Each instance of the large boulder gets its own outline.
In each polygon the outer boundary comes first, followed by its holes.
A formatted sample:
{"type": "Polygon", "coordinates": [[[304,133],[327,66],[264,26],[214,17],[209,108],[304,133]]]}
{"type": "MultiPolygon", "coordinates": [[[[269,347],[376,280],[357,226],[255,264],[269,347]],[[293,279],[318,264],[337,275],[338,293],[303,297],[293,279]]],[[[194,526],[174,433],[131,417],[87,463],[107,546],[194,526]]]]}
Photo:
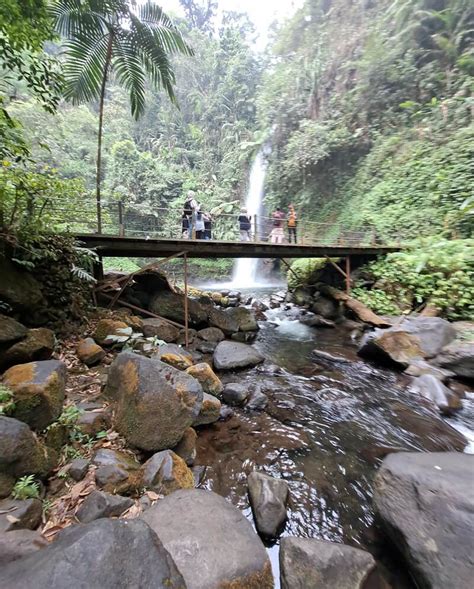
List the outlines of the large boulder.
{"type": "Polygon", "coordinates": [[[458,589],[468,589],[472,587],[473,556],[472,547],[472,531],[474,527],[474,489],[473,480],[474,456],[452,452],[440,453],[403,453],[391,454],[385,458],[375,479],[374,500],[375,509],[393,543],[402,554],[421,587],[440,589],[451,587],[458,589]]]}
{"type": "Polygon", "coordinates": [[[230,335],[234,333],[239,331],[239,324],[236,318],[231,315],[228,310],[226,311],[213,307],[209,309],[209,314],[208,316],[210,325],[219,329],[226,335],[230,335]]]}
{"type": "Polygon", "coordinates": [[[13,344],[4,354],[1,359],[3,367],[40,360],[48,360],[53,355],[55,344],[55,337],[54,332],[47,328],[37,328],[28,330],[25,338],[13,344]]]}
{"type": "Polygon", "coordinates": [[[256,349],[249,345],[238,342],[230,341],[223,341],[218,344],[214,353],[213,359],[214,367],[218,370],[231,370],[237,368],[244,368],[254,366],[264,361],[264,357],[256,349]]]}
{"type": "Polygon", "coordinates": [[[102,347],[97,344],[92,338],[86,338],[79,341],[76,350],[77,355],[80,361],[89,366],[94,366],[100,363],[104,358],[106,354],[102,347]]]}
{"type": "MultiPolygon", "coordinates": [[[[184,325],[184,295],[169,291],[161,291],[152,296],[149,306],[150,311],[165,318],[170,319],[184,325]]],[[[188,314],[190,323],[195,326],[203,326],[207,321],[207,307],[196,300],[188,297],[188,314]]]]}
{"type": "Polygon", "coordinates": [[[179,339],[180,332],[179,328],[165,320],[157,318],[149,318],[143,320],[143,333],[145,337],[155,337],[158,339],[170,343],[175,342],[179,339]]]}
{"type": "Polygon", "coordinates": [[[292,298],[295,303],[300,306],[312,305],[314,299],[313,298],[311,289],[307,287],[302,286],[298,286],[292,293],[292,298]]]}
{"type": "Polygon", "coordinates": [[[216,422],[220,416],[221,406],[221,402],[215,396],[204,393],[203,398],[201,409],[193,424],[195,426],[205,425],[216,422]]]}
{"type": "Polygon", "coordinates": [[[169,449],[155,454],[143,465],[143,483],[144,487],[160,494],[167,495],[179,489],[189,489],[194,488],[194,481],[193,474],[182,458],[169,449]]]}
{"type": "Polygon", "coordinates": [[[47,305],[46,300],[43,295],[41,287],[38,281],[28,272],[18,267],[4,256],[0,256],[0,275],[2,278],[0,281],[0,300],[10,305],[15,313],[19,313],[28,325],[40,325],[46,323],[46,316],[45,312],[47,305]]]}
{"type": "Polygon", "coordinates": [[[406,368],[415,358],[432,358],[438,354],[442,348],[455,339],[456,331],[448,321],[437,317],[420,317],[405,318],[400,323],[388,329],[377,329],[363,337],[358,354],[362,356],[385,363],[391,363],[406,368]]]}
{"type": "Polygon", "coordinates": [[[97,467],[95,474],[95,479],[98,486],[107,492],[112,493],[133,493],[141,486],[142,480],[142,474],[140,469],[140,465],[131,455],[115,450],[102,448],[97,451],[92,460],[92,464],[97,467]]]}
{"type": "Polygon", "coordinates": [[[212,369],[207,363],[203,362],[192,366],[187,369],[186,372],[200,383],[204,392],[218,397],[223,391],[223,385],[212,369]]]}
{"type": "Polygon", "coordinates": [[[15,561],[2,568],[0,575],[0,587],[21,589],[69,589],[73,588],[104,589],[131,588],[186,589],[186,585],[173,560],[156,535],[142,520],[116,520],[100,519],[91,523],[72,526],[60,533],[54,543],[30,555],[15,561]]]}
{"type": "Polygon", "coordinates": [[[0,533],[23,529],[35,530],[40,524],[42,519],[42,504],[40,500],[35,498],[22,500],[6,499],[0,502],[0,533]]]}
{"type": "Polygon", "coordinates": [[[42,444],[31,430],[27,424],[16,419],[0,415],[0,476],[18,478],[27,474],[34,474],[41,478],[46,477],[55,465],[57,458],[56,453],[42,444]]]}
{"type": "Polygon", "coordinates": [[[451,371],[457,376],[463,378],[474,379],[474,343],[467,341],[456,341],[444,347],[434,361],[435,364],[443,368],[451,371]]]}
{"type": "Polygon", "coordinates": [[[347,545],[307,538],[286,537],[281,540],[279,557],[280,563],[280,580],[282,589],[363,589],[370,574],[375,570],[376,564],[371,554],[365,551],[347,546],[347,545]]]}
{"type": "Polygon", "coordinates": [[[34,429],[41,431],[58,418],[62,411],[64,401],[67,372],[65,363],[55,360],[46,360],[13,366],[4,373],[3,382],[13,393],[13,398],[15,405],[12,416],[28,424],[34,429]]]}
{"type": "Polygon", "coordinates": [[[35,531],[27,529],[18,529],[4,534],[0,534],[0,568],[7,564],[25,556],[27,556],[48,545],[48,541],[41,535],[39,531],[35,531]]]}
{"type": "Polygon", "coordinates": [[[252,331],[257,331],[259,328],[254,311],[250,309],[243,307],[236,307],[228,310],[225,312],[237,321],[239,331],[245,332],[252,331]]]}
{"type": "Polygon", "coordinates": [[[286,506],[289,494],[289,489],[288,485],[285,481],[271,477],[263,473],[253,471],[247,478],[249,498],[254,516],[256,527],[261,535],[272,538],[276,537],[286,519],[286,506]]]}
{"type": "Polygon", "coordinates": [[[27,328],[23,325],[14,319],[0,314],[0,345],[10,345],[22,339],[26,336],[27,332],[27,328]]]}
{"type": "Polygon", "coordinates": [[[315,314],[323,317],[329,320],[336,319],[340,314],[339,308],[339,304],[334,300],[321,295],[317,297],[312,305],[311,309],[315,314]]]}
{"type": "Polygon", "coordinates": [[[181,439],[186,428],[192,425],[200,410],[203,397],[202,388],[198,381],[187,374],[173,368],[158,360],[146,358],[133,353],[123,352],[117,356],[110,368],[105,394],[117,400],[115,416],[115,427],[127,440],[129,444],[148,451],[156,451],[174,447],[181,439]]]}
{"type": "Polygon", "coordinates": [[[165,548],[169,551],[185,580],[187,589],[218,589],[222,588],[269,589],[274,587],[270,563],[263,544],[253,530],[251,525],[237,508],[215,493],[196,489],[177,491],[154,505],[141,516],[159,536],[165,548]]]}
{"type": "Polygon", "coordinates": [[[424,398],[432,402],[440,411],[443,415],[450,415],[457,410],[462,409],[462,404],[458,396],[442,383],[439,379],[434,376],[429,374],[426,374],[412,380],[411,387],[412,391],[419,394],[424,398]]]}

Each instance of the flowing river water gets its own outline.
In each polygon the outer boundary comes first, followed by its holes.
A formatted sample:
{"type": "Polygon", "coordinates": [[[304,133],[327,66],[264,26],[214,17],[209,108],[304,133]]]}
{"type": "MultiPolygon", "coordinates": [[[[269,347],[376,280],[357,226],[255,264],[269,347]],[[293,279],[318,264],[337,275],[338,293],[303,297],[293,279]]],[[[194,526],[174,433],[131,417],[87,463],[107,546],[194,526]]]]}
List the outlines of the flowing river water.
{"type": "MultiPolygon", "coordinates": [[[[250,389],[257,387],[269,397],[265,411],[253,412],[237,409],[229,420],[204,428],[199,432],[197,464],[207,466],[202,486],[227,498],[251,519],[247,490],[246,477],[252,470],[257,469],[288,482],[290,489],[288,520],[282,534],[331,540],[369,549],[387,568],[387,574],[394,589],[412,587],[394,560],[395,556],[383,545],[374,517],[371,499],[373,477],[383,457],[392,450],[430,451],[460,449],[460,437],[450,424],[469,433],[465,426],[474,418],[473,401],[465,400],[462,412],[453,420],[442,418],[407,388],[407,379],[397,373],[370,365],[356,356],[357,344],[349,330],[339,326],[334,329],[312,328],[287,318],[282,310],[269,311],[269,321],[263,322],[255,345],[267,359],[264,365],[253,369],[224,375],[223,381],[247,383],[250,389]],[[312,356],[314,348],[342,356],[347,361],[325,362],[312,356]]],[[[278,543],[268,546],[274,570],[278,570],[278,543]]]]}

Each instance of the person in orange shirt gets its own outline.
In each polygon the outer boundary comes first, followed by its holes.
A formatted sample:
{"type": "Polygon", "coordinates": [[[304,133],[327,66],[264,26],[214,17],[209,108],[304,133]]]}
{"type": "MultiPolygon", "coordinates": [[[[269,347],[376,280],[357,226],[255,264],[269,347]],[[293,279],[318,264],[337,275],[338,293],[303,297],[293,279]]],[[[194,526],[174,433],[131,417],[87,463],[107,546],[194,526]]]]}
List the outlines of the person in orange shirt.
{"type": "Polygon", "coordinates": [[[288,239],[290,244],[292,243],[292,236],[296,245],[297,241],[297,216],[293,205],[289,205],[289,210],[287,218],[288,235],[288,239]]]}

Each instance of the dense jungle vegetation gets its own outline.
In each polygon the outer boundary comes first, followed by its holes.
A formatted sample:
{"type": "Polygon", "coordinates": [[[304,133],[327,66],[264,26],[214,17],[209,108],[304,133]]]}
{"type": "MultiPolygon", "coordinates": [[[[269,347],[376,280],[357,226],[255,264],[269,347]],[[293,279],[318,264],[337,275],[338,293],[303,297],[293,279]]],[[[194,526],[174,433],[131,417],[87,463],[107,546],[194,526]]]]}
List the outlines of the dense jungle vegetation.
{"type": "MultiPolygon", "coordinates": [[[[127,227],[137,232],[177,233],[184,195],[191,188],[209,211],[235,212],[245,194],[250,162],[261,145],[270,145],[266,192],[267,207],[294,203],[301,218],[330,223],[329,238],[360,227],[374,226],[378,239],[410,241],[422,237],[404,257],[396,254],[371,266],[358,285],[361,298],[379,312],[400,312],[431,300],[452,318],[473,315],[473,144],[474,9],[468,0],[306,0],[292,18],[273,27],[270,44],[263,53],[254,51],[255,31],[246,14],[219,12],[217,1],[179,0],[185,15],[173,20],[191,52],[175,51],[170,63],[175,74],[168,79],[174,98],[167,97],[166,84],[144,83],[144,92],[133,99],[123,71],[108,79],[104,99],[101,187],[105,227],[117,225],[117,203],[123,200],[127,227]],[[133,117],[131,111],[140,107],[140,118],[133,117]],[[399,301],[400,287],[405,294],[399,301]]],[[[0,179],[0,219],[5,236],[15,234],[33,242],[40,232],[68,229],[95,230],[96,153],[101,101],[86,93],[78,105],[64,84],[65,65],[60,36],[48,9],[48,1],[6,0],[0,8],[2,61],[0,131],[2,167],[0,179]]],[[[16,251],[18,262],[34,264],[31,244],[16,251]]],[[[114,265],[134,269],[134,261],[116,260],[114,265]]],[[[223,225],[215,237],[226,237],[232,229],[223,225]]],[[[224,261],[217,269],[220,274],[229,267],[224,261]]],[[[202,272],[210,271],[204,262],[202,272]]]]}

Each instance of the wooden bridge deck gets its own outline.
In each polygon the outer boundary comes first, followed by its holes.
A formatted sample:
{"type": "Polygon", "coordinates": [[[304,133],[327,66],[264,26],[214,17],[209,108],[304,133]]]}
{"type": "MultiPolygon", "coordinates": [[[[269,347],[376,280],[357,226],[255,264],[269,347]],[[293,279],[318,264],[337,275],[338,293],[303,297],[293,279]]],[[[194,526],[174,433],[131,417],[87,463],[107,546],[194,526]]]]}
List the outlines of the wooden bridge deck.
{"type": "Polygon", "coordinates": [[[247,242],[163,239],[151,239],[132,237],[123,237],[100,234],[77,234],[76,239],[87,247],[96,249],[97,253],[103,257],[142,257],[155,258],[166,257],[186,251],[189,258],[300,258],[360,256],[367,259],[373,258],[378,255],[398,251],[400,247],[379,245],[313,245],[285,244],[279,245],[266,242],[247,242]]]}

